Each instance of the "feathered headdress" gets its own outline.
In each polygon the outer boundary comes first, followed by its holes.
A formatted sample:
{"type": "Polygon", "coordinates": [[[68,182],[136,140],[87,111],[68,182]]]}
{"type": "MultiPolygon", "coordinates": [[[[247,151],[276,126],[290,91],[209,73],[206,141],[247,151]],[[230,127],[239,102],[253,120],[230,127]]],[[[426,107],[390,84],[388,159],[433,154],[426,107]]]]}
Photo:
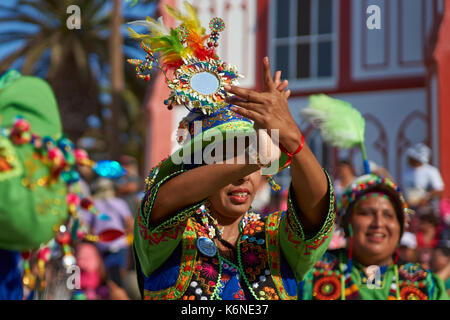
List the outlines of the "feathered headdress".
{"type": "Polygon", "coordinates": [[[202,27],[195,8],[185,1],[186,14],[167,5],[165,7],[167,13],[181,23],[177,28],[168,30],[161,16],[157,21],[149,17],[144,20],[130,22],[134,25],[144,26],[151,32],[147,34],[140,34],[129,28],[131,37],[142,42],[141,46],[147,54],[145,61],[134,59],[128,59],[129,63],[136,66],[137,76],[149,82],[152,68],[154,64],[163,72],[172,91],[165,103],[171,109],[174,104],[185,104],[190,110],[199,109],[206,114],[210,114],[226,105],[225,100],[227,94],[224,89],[224,85],[237,85],[237,78],[241,77],[236,68],[220,60],[216,53],[216,49],[218,45],[219,33],[225,29],[225,22],[219,18],[213,18],[210,22],[209,26],[211,33],[206,35],[206,29],[202,27]],[[173,77],[169,78],[168,71],[173,71],[173,77]],[[158,59],[154,56],[158,54],[158,59]]]}
{"type": "Polygon", "coordinates": [[[365,125],[365,120],[362,116],[359,111],[352,107],[351,103],[329,97],[326,94],[310,95],[309,106],[301,111],[301,116],[315,127],[320,129],[323,140],[328,143],[336,147],[343,149],[347,149],[359,146],[361,149],[364,165],[365,173],[370,174],[370,168],[364,143],[365,125]]]}

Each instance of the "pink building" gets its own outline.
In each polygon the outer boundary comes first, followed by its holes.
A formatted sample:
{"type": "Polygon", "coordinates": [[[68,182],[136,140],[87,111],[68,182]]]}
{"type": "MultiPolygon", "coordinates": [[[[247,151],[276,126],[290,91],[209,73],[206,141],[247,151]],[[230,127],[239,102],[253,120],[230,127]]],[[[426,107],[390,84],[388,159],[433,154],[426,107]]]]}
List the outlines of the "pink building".
{"type": "MultiPolygon", "coordinates": [[[[261,88],[261,61],[264,56],[268,55],[274,68],[282,70],[284,77],[290,81],[290,88],[293,92],[290,102],[291,111],[306,137],[309,144],[324,167],[331,169],[339,158],[352,158],[357,167],[361,164],[359,150],[339,151],[323,144],[317,131],[301,122],[300,111],[308,105],[308,94],[323,93],[352,103],[366,117],[366,144],[369,158],[389,170],[395,179],[399,181],[406,164],[405,150],[412,144],[423,141],[433,149],[432,164],[440,168],[447,187],[445,196],[450,197],[450,131],[447,127],[450,117],[450,11],[450,0],[285,0],[281,1],[261,0],[193,0],[192,4],[198,8],[202,22],[206,26],[210,18],[217,16],[224,18],[227,28],[221,35],[219,53],[222,59],[236,65],[245,78],[240,85],[257,89],[261,88]],[[376,5],[380,10],[380,29],[369,29],[366,22],[373,13],[366,11],[370,5],[376,5]]],[[[169,93],[161,76],[149,87],[148,98],[145,102],[148,118],[146,161],[148,170],[177,147],[174,136],[179,121],[187,111],[183,106],[169,112],[163,103],[169,93]]],[[[161,0],[160,5],[167,3],[181,7],[182,0],[161,0]]],[[[165,17],[166,24],[171,25],[170,17],[165,17]]]]}

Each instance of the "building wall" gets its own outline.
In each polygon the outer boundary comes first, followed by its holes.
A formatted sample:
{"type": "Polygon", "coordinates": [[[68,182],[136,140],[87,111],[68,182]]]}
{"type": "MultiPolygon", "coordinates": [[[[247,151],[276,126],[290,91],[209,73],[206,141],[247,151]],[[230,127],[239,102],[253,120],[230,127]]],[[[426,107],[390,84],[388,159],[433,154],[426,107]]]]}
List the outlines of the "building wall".
{"type": "MultiPolygon", "coordinates": [[[[366,118],[366,147],[369,159],[386,168],[397,181],[401,181],[401,174],[406,165],[405,150],[411,145],[418,142],[427,142],[428,120],[426,101],[426,89],[412,89],[336,94],[330,95],[335,98],[344,100],[352,104],[366,118]]],[[[297,97],[290,100],[291,112],[299,126],[306,135],[310,137],[314,136],[315,131],[307,124],[301,122],[300,111],[308,105],[308,97],[297,97]]],[[[362,161],[359,149],[341,150],[335,155],[337,159],[332,160],[351,158],[359,173],[362,173],[362,161]]],[[[318,158],[324,162],[319,153],[318,158]]]]}
{"type": "Polygon", "coordinates": [[[423,75],[425,71],[424,62],[424,47],[433,22],[433,1],[425,0],[352,0],[352,6],[352,53],[353,57],[352,74],[353,79],[390,78],[394,77],[423,75]],[[370,30],[365,26],[368,15],[366,11],[369,5],[378,5],[381,9],[381,30],[370,30]]]}

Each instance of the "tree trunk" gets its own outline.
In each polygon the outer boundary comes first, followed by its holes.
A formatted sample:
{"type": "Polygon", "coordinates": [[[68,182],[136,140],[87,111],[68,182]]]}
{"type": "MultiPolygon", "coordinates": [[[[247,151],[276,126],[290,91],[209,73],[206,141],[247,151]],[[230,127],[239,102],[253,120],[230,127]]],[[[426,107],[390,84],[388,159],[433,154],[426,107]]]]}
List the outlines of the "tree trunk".
{"type": "Polygon", "coordinates": [[[98,85],[90,74],[86,75],[82,75],[76,67],[75,60],[72,53],[69,52],[64,55],[64,62],[53,77],[49,78],[48,80],[53,89],[58,105],[64,132],[75,144],[87,128],[86,118],[91,114],[95,114],[99,111],[98,100],[98,85]]]}
{"type": "Polygon", "coordinates": [[[111,73],[110,77],[111,85],[111,110],[112,114],[110,123],[108,127],[108,138],[110,155],[111,159],[118,159],[121,153],[120,134],[120,125],[119,127],[122,98],[122,92],[124,88],[124,75],[123,38],[120,30],[123,23],[121,0],[114,0],[111,26],[110,49],[110,59],[111,73]]]}

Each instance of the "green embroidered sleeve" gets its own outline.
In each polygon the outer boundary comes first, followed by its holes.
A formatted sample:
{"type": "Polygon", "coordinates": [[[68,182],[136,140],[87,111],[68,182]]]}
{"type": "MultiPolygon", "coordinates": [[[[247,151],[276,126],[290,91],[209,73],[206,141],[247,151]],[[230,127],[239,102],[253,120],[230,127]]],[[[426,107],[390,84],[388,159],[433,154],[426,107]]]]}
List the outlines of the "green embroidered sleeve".
{"type": "Polygon", "coordinates": [[[449,296],[446,290],[445,285],[443,281],[440,277],[435,274],[430,273],[429,272],[427,281],[430,283],[429,288],[429,296],[431,300],[450,300],[449,296]]]}
{"type": "Polygon", "coordinates": [[[325,252],[331,240],[336,213],[335,212],[335,199],[331,179],[325,171],[329,185],[328,191],[329,202],[328,213],[324,223],[318,233],[314,235],[305,235],[300,219],[299,209],[294,196],[292,186],[289,191],[288,200],[288,209],[282,217],[280,222],[279,233],[281,248],[289,264],[294,272],[297,281],[302,281],[307,273],[322,256],[325,252]]]}
{"type": "Polygon", "coordinates": [[[159,267],[164,261],[168,259],[173,251],[179,243],[186,226],[187,219],[194,214],[203,202],[197,203],[181,210],[170,218],[155,226],[150,225],[149,220],[157,193],[161,186],[170,179],[186,171],[187,170],[180,170],[168,175],[150,188],[143,199],[137,216],[135,220],[134,237],[134,244],[141,268],[143,273],[147,276],[159,267]]]}

